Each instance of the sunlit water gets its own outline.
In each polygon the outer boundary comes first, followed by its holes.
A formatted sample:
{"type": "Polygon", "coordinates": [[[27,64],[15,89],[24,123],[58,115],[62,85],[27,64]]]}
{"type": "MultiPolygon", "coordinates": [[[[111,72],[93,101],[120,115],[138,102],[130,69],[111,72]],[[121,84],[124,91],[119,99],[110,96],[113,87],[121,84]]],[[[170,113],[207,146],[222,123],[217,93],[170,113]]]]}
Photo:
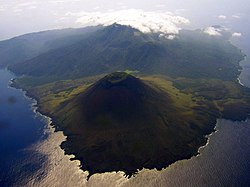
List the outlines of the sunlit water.
{"type": "Polygon", "coordinates": [[[43,122],[41,116],[35,114],[32,110],[32,100],[25,97],[22,91],[14,89],[9,87],[9,82],[14,76],[6,70],[0,70],[0,186],[9,186],[14,182],[19,180],[32,173],[37,171],[41,166],[41,161],[47,158],[39,153],[34,153],[30,154],[30,151],[26,149],[31,145],[44,138],[45,138],[44,131],[44,127],[46,123],[43,122]],[[35,156],[40,159],[32,163],[28,161],[30,157],[32,157],[35,156]]]}
{"type": "MultiPolygon", "coordinates": [[[[135,177],[128,179],[124,177],[122,172],[114,173],[97,174],[91,177],[89,181],[86,181],[87,173],[80,170],[78,161],[70,161],[70,156],[65,155],[59,146],[65,138],[61,132],[54,132],[52,127],[48,126],[48,119],[41,116],[33,112],[32,103],[33,101],[25,97],[21,91],[9,87],[8,82],[14,76],[5,70],[0,70],[0,165],[0,186],[86,186],[187,186],[250,186],[250,121],[234,122],[223,120],[218,120],[216,133],[212,134],[209,139],[209,144],[205,147],[200,149],[201,155],[187,160],[179,161],[167,168],[161,171],[151,170],[142,170],[135,177]]],[[[250,86],[250,69],[245,61],[244,63],[245,67],[240,78],[243,84],[250,86]]]]}

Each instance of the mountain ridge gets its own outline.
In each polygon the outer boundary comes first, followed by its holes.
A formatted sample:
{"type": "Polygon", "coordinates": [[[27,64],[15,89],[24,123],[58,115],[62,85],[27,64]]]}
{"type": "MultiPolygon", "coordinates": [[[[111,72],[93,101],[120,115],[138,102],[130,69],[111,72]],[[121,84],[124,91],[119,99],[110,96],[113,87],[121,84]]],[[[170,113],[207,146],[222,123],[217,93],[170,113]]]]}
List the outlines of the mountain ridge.
{"type": "Polygon", "coordinates": [[[9,39],[0,41],[0,56],[1,58],[0,63],[0,67],[6,67],[12,64],[16,64],[21,63],[54,49],[58,48],[60,46],[66,46],[84,37],[85,34],[93,32],[101,28],[101,26],[92,27],[78,28],[73,29],[73,28],[43,31],[32,33],[26,34],[9,39]]]}
{"type": "Polygon", "coordinates": [[[143,74],[160,74],[174,77],[179,76],[194,78],[211,77],[227,80],[231,80],[236,79],[239,74],[240,65],[237,63],[245,57],[240,51],[223,38],[209,36],[199,31],[181,31],[174,40],[168,40],[165,38],[160,38],[152,34],[145,34],[131,27],[117,24],[113,24],[91,33],[88,37],[71,45],[50,51],[20,64],[10,65],[9,69],[17,74],[26,75],[36,78],[51,77],[51,80],[73,79],[82,77],[93,76],[98,74],[129,70],[138,71],[143,74]],[[194,39],[195,33],[199,35],[201,39],[194,39]]]}

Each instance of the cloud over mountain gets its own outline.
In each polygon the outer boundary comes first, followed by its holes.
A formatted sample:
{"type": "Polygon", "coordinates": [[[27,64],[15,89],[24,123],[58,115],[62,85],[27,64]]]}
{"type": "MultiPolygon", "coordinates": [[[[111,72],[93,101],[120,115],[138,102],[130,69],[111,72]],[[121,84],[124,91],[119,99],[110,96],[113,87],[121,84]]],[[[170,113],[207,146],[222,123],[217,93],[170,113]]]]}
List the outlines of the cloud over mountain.
{"type": "Polygon", "coordinates": [[[214,36],[226,36],[230,38],[231,37],[241,37],[242,35],[242,33],[238,32],[234,32],[230,29],[222,26],[216,25],[208,27],[204,29],[203,28],[203,32],[209,35],[214,36]]]}
{"type": "Polygon", "coordinates": [[[221,36],[222,28],[220,27],[216,27],[210,26],[212,27],[208,27],[204,29],[204,33],[209,34],[207,35],[217,36],[221,36]]]}
{"type": "Polygon", "coordinates": [[[90,25],[96,25],[100,24],[106,26],[116,23],[124,25],[129,25],[145,33],[153,32],[154,33],[158,33],[158,32],[163,34],[171,39],[174,35],[178,34],[179,31],[183,25],[187,25],[191,22],[189,20],[181,16],[177,16],[170,12],[155,12],[145,11],[138,9],[129,9],[125,10],[121,10],[104,12],[84,12],[76,13],[68,12],[65,16],[75,16],[79,18],[75,21],[83,26],[90,25]]]}

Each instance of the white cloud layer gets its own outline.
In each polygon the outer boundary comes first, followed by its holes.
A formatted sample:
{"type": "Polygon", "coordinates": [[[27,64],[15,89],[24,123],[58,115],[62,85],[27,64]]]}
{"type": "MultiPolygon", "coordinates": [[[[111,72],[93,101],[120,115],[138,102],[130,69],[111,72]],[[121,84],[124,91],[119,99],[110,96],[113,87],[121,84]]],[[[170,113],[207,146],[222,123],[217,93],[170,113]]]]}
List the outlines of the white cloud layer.
{"type": "Polygon", "coordinates": [[[234,37],[241,37],[242,35],[242,33],[236,32],[235,32],[231,35],[234,37]]]}
{"type": "Polygon", "coordinates": [[[111,24],[116,23],[124,25],[128,25],[141,31],[145,33],[153,32],[158,34],[158,32],[163,34],[170,39],[172,39],[174,35],[178,34],[178,33],[181,28],[181,26],[189,24],[189,20],[183,17],[174,15],[170,12],[154,12],[146,11],[135,9],[128,9],[126,10],[122,10],[106,12],[86,12],[74,13],[68,12],[65,16],[74,16],[78,17],[76,21],[78,23],[82,26],[92,25],[96,25],[100,24],[106,26],[111,24]]]}
{"type": "Polygon", "coordinates": [[[240,15],[235,14],[237,15],[232,15],[232,18],[240,19],[241,18],[240,15]]]}
{"type": "Polygon", "coordinates": [[[204,29],[204,33],[205,33],[212,36],[221,36],[221,30],[222,32],[221,28],[212,27],[208,27],[204,29]]]}
{"type": "Polygon", "coordinates": [[[219,15],[218,18],[223,20],[227,19],[227,16],[223,15],[219,15]]]}
{"type": "Polygon", "coordinates": [[[222,36],[226,33],[231,35],[233,37],[241,37],[242,35],[242,33],[238,32],[231,32],[231,29],[221,26],[210,26],[212,27],[208,27],[204,29],[203,28],[203,32],[209,35],[214,36],[222,36]]]}

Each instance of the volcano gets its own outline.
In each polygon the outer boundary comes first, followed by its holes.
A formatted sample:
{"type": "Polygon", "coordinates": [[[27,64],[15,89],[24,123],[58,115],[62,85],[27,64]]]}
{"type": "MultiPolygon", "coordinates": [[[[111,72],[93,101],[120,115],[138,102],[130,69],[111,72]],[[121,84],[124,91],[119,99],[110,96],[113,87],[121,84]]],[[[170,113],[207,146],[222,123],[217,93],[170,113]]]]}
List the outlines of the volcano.
{"type": "Polygon", "coordinates": [[[67,154],[74,154],[76,159],[80,160],[82,165],[81,167],[89,172],[89,176],[96,173],[110,172],[115,171],[123,171],[130,177],[142,168],[151,168],[161,169],[180,159],[191,157],[197,150],[201,142],[196,140],[201,137],[194,138],[195,135],[188,126],[175,119],[177,112],[170,97],[167,93],[129,74],[122,72],[116,72],[106,76],[95,83],[82,93],[64,104],[57,112],[57,116],[61,116],[59,123],[64,132],[68,136],[67,141],[63,142],[62,147],[67,154]]]}

